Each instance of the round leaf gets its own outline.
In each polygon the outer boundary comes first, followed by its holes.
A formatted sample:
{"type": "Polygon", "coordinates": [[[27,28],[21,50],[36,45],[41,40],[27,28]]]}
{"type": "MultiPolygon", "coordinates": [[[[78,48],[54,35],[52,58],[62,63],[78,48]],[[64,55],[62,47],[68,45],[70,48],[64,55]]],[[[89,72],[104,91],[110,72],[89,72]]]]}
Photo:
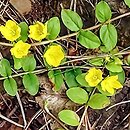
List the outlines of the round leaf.
{"type": "Polygon", "coordinates": [[[82,86],[89,87],[89,86],[85,79],[86,73],[81,73],[83,74],[79,74],[76,78],[77,82],[82,86]]]}
{"type": "Polygon", "coordinates": [[[109,50],[104,46],[100,46],[100,50],[103,52],[108,52],[109,50]]]}
{"type": "Polygon", "coordinates": [[[98,21],[102,23],[110,19],[111,19],[112,15],[112,14],[111,10],[109,6],[105,1],[103,1],[99,2],[96,6],[96,10],[95,14],[96,12],[96,17],[98,20],[98,21]]]}
{"type": "Polygon", "coordinates": [[[28,24],[27,26],[26,22],[21,22],[19,25],[19,26],[21,29],[21,37],[18,39],[20,39],[24,42],[26,42],[28,38],[28,24]]]}
{"type": "Polygon", "coordinates": [[[3,58],[0,62],[0,74],[4,77],[10,76],[12,73],[9,61],[8,60],[3,58]]]}
{"type": "Polygon", "coordinates": [[[69,110],[63,110],[59,112],[58,116],[61,121],[68,125],[73,126],[78,126],[79,125],[79,121],[80,119],[78,115],[73,111],[69,110]]]}
{"type": "Polygon", "coordinates": [[[89,101],[88,104],[92,109],[102,109],[109,105],[110,103],[110,101],[108,97],[102,94],[97,93],[91,96],[89,101]]]}
{"type": "Polygon", "coordinates": [[[64,75],[65,77],[65,82],[66,82],[68,87],[70,88],[73,87],[77,87],[79,85],[77,81],[76,82],[76,77],[78,74],[76,73],[78,72],[71,69],[66,69],[66,71],[64,75]]]}
{"type": "Polygon", "coordinates": [[[89,31],[85,31],[81,30],[79,33],[78,38],[80,44],[85,47],[91,49],[98,48],[101,44],[101,43],[99,39],[93,32],[89,31]]]}
{"type": "Polygon", "coordinates": [[[109,24],[107,25],[103,25],[100,29],[100,37],[108,52],[109,51],[111,50],[116,46],[117,42],[117,31],[115,27],[113,26],[115,25],[109,24]]]}
{"type": "Polygon", "coordinates": [[[4,88],[7,93],[12,96],[15,96],[17,92],[17,85],[16,81],[12,78],[8,78],[10,79],[5,79],[4,82],[4,88]]]}
{"type": "Polygon", "coordinates": [[[126,62],[129,66],[130,64],[130,55],[128,55],[126,59],[126,62]]]}
{"type": "Polygon", "coordinates": [[[25,88],[30,95],[36,95],[39,89],[39,82],[37,76],[34,74],[30,73],[23,76],[23,83],[25,88]]]}
{"type": "Polygon", "coordinates": [[[34,55],[29,55],[23,58],[22,59],[22,67],[24,71],[33,71],[36,67],[36,61],[34,57],[34,55]]]}
{"type": "Polygon", "coordinates": [[[22,59],[20,58],[15,58],[13,55],[14,64],[14,68],[18,70],[19,69],[23,66],[22,65],[21,62],[22,64],[22,59]]]}
{"type": "Polygon", "coordinates": [[[87,102],[88,100],[88,93],[83,89],[79,87],[76,87],[68,89],[66,93],[69,98],[70,99],[74,102],[79,104],[83,104],[87,102]]]}
{"type": "Polygon", "coordinates": [[[67,9],[62,9],[61,13],[61,17],[63,22],[66,27],[72,31],[77,31],[81,29],[83,25],[83,23],[81,17],[75,12],[71,10],[67,9]]]}
{"type": "Polygon", "coordinates": [[[59,35],[60,31],[60,22],[58,17],[54,17],[50,19],[47,23],[47,33],[48,31],[47,39],[51,39],[50,40],[54,39],[59,35]]]}
{"type": "Polygon", "coordinates": [[[124,0],[127,6],[130,8],[130,0],[124,0]]]}
{"type": "Polygon", "coordinates": [[[110,62],[109,64],[108,62],[106,66],[105,66],[109,71],[114,72],[122,72],[122,70],[123,70],[121,65],[115,64],[115,62],[110,62]]]}
{"type": "Polygon", "coordinates": [[[91,65],[99,66],[103,65],[103,60],[105,59],[98,57],[90,60],[89,59],[89,63],[93,64],[91,65]]]}
{"type": "Polygon", "coordinates": [[[75,77],[76,76],[80,74],[82,74],[82,70],[79,68],[75,68],[73,69],[74,73],[75,77]]]}
{"type": "Polygon", "coordinates": [[[84,88],[87,92],[92,92],[94,88],[92,87],[88,87],[84,88]]]}
{"type": "Polygon", "coordinates": [[[123,65],[123,64],[122,60],[117,57],[112,58],[114,59],[115,64],[119,65],[123,65]]]}
{"type": "Polygon", "coordinates": [[[62,86],[63,82],[63,76],[61,72],[61,70],[56,70],[54,71],[49,71],[48,74],[49,78],[54,85],[54,87],[55,91],[59,91],[62,86]]]}

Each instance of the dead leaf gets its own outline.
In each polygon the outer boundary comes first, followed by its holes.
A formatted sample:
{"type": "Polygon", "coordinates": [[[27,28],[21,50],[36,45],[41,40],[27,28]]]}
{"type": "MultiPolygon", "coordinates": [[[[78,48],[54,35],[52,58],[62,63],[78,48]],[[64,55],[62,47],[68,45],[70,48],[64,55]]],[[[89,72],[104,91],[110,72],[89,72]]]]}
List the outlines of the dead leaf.
{"type": "Polygon", "coordinates": [[[76,56],[77,53],[78,55],[78,51],[73,47],[69,48],[69,56],[76,56]]]}
{"type": "Polygon", "coordinates": [[[22,14],[28,14],[31,10],[31,1],[29,0],[23,0],[25,1],[21,0],[10,0],[10,2],[14,7],[17,11],[18,9],[18,13],[19,12],[22,14]]]}
{"type": "Polygon", "coordinates": [[[44,104],[46,101],[48,105],[47,105],[49,110],[51,110],[51,111],[54,115],[58,115],[56,114],[63,109],[68,108],[68,109],[72,109],[72,110],[78,105],[74,103],[69,100],[65,94],[66,90],[66,88],[64,84],[62,86],[60,90],[61,91],[56,92],[52,90],[52,88],[51,84],[48,79],[45,75],[41,75],[43,76],[39,76],[40,87],[41,86],[46,90],[44,91],[40,94],[40,96],[35,97],[36,102],[40,105],[41,108],[44,108],[44,104]]]}

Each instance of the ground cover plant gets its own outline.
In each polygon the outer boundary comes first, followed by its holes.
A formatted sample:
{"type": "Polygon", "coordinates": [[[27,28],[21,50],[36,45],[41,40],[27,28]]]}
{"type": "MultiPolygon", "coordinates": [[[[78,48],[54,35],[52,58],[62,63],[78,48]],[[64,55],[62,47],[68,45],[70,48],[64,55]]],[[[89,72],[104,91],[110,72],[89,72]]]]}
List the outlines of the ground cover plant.
{"type": "MultiPolygon", "coordinates": [[[[96,25],[86,28],[82,18],[75,10],[67,9],[61,3],[60,17],[54,16],[42,23],[40,19],[35,21],[30,24],[23,20],[19,22],[13,19],[4,20],[0,18],[5,22],[0,25],[1,38],[0,45],[8,48],[9,57],[5,57],[1,56],[0,65],[0,79],[2,82],[2,86],[4,90],[9,96],[16,97],[20,106],[23,121],[22,125],[6,117],[1,114],[0,117],[5,120],[17,126],[27,130],[32,122],[37,116],[37,112],[34,116],[27,124],[25,111],[21,101],[19,93],[21,91],[33,97],[38,96],[41,92],[41,82],[39,76],[45,72],[51,85],[51,91],[57,95],[62,93],[68,101],[74,104],[78,108],[77,110],[67,107],[59,108],[56,114],[50,111],[50,106],[48,98],[46,100],[42,100],[40,104],[42,108],[38,113],[46,112],[51,118],[57,122],[56,129],[59,130],[76,130],[74,129],[81,130],[91,130],[96,129],[96,123],[93,123],[93,125],[89,122],[88,109],[95,110],[99,110],[104,109],[108,110],[121,104],[126,104],[128,106],[129,100],[110,106],[112,102],[112,98],[118,94],[122,90],[127,77],[125,69],[129,69],[130,61],[130,55],[129,46],[122,48],[118,45],[119,37],[116,25],[114,22],[130,15],[130,11],[114,17],[110,6],[106,1],[102,0],[94,5],[94,16],[97,23],[96,25]],[[67,30],[68,34],[66,35],[59,35],[62,30],[62,25],[67,30]],[[75,48],[73,47],[69,50],[69,45],[63,42],[70,42],[75,48]],[[20,87],[18,81],[19,79],[22,85],[20,87]],[[83,112],[79,111],[83,108],[83,112]]],[[[31,128],[34,129],[51,129],[47,120],[44,116],[45,120],[45,124],[40,128],[31,128]]],[[[124,0],[123,2],[127,8],[130,8],[130,4],[129,0],[124,0]]],[[[53,99],[56,105],[58,101],[53,99]]],[[[104,125],[98,129],[103,129],[104,125]]],[[[44,90],[46,94],[49,92],[44,90]]]]}

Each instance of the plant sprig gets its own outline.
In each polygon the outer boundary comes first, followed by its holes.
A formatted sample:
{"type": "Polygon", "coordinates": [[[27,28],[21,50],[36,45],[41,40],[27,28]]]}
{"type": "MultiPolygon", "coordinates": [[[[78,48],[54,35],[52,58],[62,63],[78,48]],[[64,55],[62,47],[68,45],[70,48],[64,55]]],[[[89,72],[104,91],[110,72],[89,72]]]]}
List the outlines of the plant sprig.
{"type": "MultiPolygon", "coordinates": [[[[59,91],[65,82],[67,90],[66,94],[69,99],[75,103],[87,106],[84,112],[85,114],[89,106],[93,109],[102,109],[110,104],[110,97],[116,94],[116,90],[122,88],[125,81],[125,74],[123,68],[123,64],[130,65],[130,52],[128,49],[124,51],[123,50],[119,51],[117,47],[118,35],[115,25],[112,22],[130,15],[130,12],[125,13],[118,16],[112,19],[112,13],[109,5],[104,1],[100,1],[95,8],[95,15],[99,24],[85,29],[83,29],[83,22],[80,16],[75,12],[69,9],[62,9],[61,13],[61,17],[62,21],[66,28],[73,33],[63,36],[59,36],[61,28],[60,25],[60,19],[57,17],[53,17],[46,22],[47,23],[42,23],[38,21],[33,24],[29,26],[24,22],[17,23],[14,21],[8,20],[5,24],[0,26],[1,34],[12,43],[8,43],[0,42],[0,45],[7,46],[11,47],[11,54],[13,58],[14,63],[11,65],[9,61],[5,58],[1,59],[0,64],[0,73],[1,77],[0,80],[4,80],[3,85],[7,93],[12,96],[15,96],[18,90],[17,84],[14,78],[20,76],[21,76],[24,87],[27,92],[33,96],[37,94],[39,89],[39,83],[37,75],[41,73],[48,72],[48,77],[52,83],[54,87],[54,91],[59,91]],[[74,36],[76,37],[76,42],[86,49],[94,49],[98,48],[98,54],[94,55],[85,56],[68,56],[61,44],[59,45],[57,41],[67,39],[74,36]],[[29,49],[34,46],[40,46],[45,45],[43,56],[43,62],[46,68],[36,69],[37,63],[34,55],[29,49]],[[22,70],[22,73],[12,74],[11,66],[13,66],[15,70],[22,70]],[[99,36],[92,31],[99,28],[99,36]],[[103,68],[108,71],[108,75],[104,74],[103,68]],[[30,45],[30,43],[29,39],[36,41],[30,45]],[[128,55],[127,58],[123,59],[122,55],[128,55]],[[69,63],[75,63],[75,65],[69,65],[69,63]],[[85,64],[82,62],[84,60],[85,64]],[[95,89],[98,91],[93,91],[95,89]]],[[[79,129],[84,117],[84,113],[81,120],[77,114],[73,111],[69,110],[62,110],[58,115],[61,121],[67,124],[73,126],[78,126],[77,130],[79,129]]],[[[129,8],[130,4],[129,0],[123,0],[129,8]]]]}

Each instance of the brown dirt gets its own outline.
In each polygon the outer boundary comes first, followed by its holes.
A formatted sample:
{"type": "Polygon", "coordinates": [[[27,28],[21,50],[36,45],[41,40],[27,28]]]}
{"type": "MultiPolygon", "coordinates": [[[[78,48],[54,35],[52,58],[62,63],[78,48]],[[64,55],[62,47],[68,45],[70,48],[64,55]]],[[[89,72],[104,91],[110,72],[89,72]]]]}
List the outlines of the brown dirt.
{"type": "MultiPolygon", "coordinates": [[[[39,74],[40,86],[40,90],[38,94],[34,97],[31,96],[24,91],[21,83],[21,79],[19,78],[16,79],[20,87],[19,90],[20,97],[22,101],[26,116],[27,121],[30,121],[32,118],[42,107],[46,98],[49,102],[50,108],[49,106],[50,111],[53,115],[57,116],[58,111],[64,108],[68,108],[76,110],[80,107],[78,106],[68,100],[64,93],[66,88],[63,85],[63,89],[58,93],[54,93],[52,90],[52,85],[48,79],[47,74],[39,74]]],[[[0,22],[1,24],[5,21],[12,18],[18,22],[25,21],[30,24],[35,21],[39,21],[44,22],[50,18],[54,16],[60,17],[61,8],[60,6],[61,2],[64,8],[69,8],[70,4],[70,0],[32,0],[30,8],[30,4],[26,4],[26,9],[22,8],[22,10],[12,2],[12,4],[8,3],[7,0],[0,0],[0,1],[4,3],[0,8],[0,12],[2,15],[0,22]],[[6,4],[10,4],[7,6],[6,8],[6,4]],[[32,10],[28,13],[30,9],[32,10]]],[[[96,122],[94,130],[100,130],[104,124],[103,130],[130,130],[130,104],[122,104],[107,111],[104,109],[99,111],[90,109],[90,107],[88,111],[88,116],[91,124],[96,122]]],[[[0,108],[0,112],[7,117],[21,124],[23,123],[21,112],[16,98],[8,96],[1,88],[0,108]]],[[[84,0],[77,0],[77,11],[83,19],[85,28],[95,25],[94,11],[92,7],[89,3],[84,0]]],[[[130,27],[129,25],[130,17],[128,17],[114,23],[119,26],[117,26],[119,37],[119,46],[124,48],[130,45],[130,27]]],[[[46,120],[52,120],[43,130],[54,130],[61,127],[52,117],[47,114],[44,109],[43,113],[35,119],[33,121],[30,125],[28,130],[37,130],[45,124],[46,120]]],[[[126,81],[123,89],[117,94],[111,98],[111,105],[123,101],[130,100],[130,70],[125,68],[126,76],[126,81]]],[[[114,16],[118,16],[118,15],[128,11],[127,7],[124,4],[122,7],[122,0],[107,0],[112,8],[114,12],[114,16]]],[[[21,128],[15,126],[1,119],[0,122],[0,130],[21,130],[21,128]]],[[[9,48],[5,47],[0,47],[1,52],[3,56],[7,58],[12,62],[10,55],[9,48]]],[[[62,30],[60,34],[61,35],[67,34],[67,31],[62,24],[62,30]]],[[[35,56],[40,57],[37,51],[34,48],[35,56]]],[[[81,117],[83,112],[83,108],[79,113],[81,117]]],[[[70,130],[74,130],[77,128],[69,127],[70,130]]],[[[74,49],[75,47],[73,44],[69,47],[74,49]]],[[[98,0],[92,0],[93,4],[98,0]]],[[[86,130],[83,126],[80,130],[86,130]]],[[[5,39],[1,38],[0,41],[5,41],[5,39]]],[[[2,82],[0,82],[0,85],[2,89],[2,82]]],[[[43,50],[40,46],[38,49],[43,50]]],[[[38,62],[40,66],[42,62],[38,62]]],[[[74,54],[75,51],[70,53],[74,54]]],[[[37,57],[37,61],[39,60],[37,57]]],[[[83,50],[78,50],[81,51],[83,50]]]]}

